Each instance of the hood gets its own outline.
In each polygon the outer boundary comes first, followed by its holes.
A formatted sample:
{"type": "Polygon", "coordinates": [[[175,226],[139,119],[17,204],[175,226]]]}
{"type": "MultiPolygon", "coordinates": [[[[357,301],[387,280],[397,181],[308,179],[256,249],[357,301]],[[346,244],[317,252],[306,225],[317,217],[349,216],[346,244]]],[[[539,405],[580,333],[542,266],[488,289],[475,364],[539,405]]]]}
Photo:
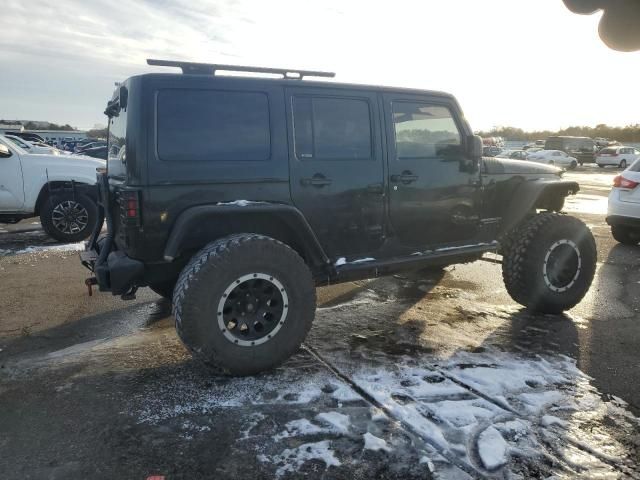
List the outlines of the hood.
{"type": "Polygon", "coordinates": [[[483,157],[483,162],[485,166],[485,172],[489,174],[541,174],[560,175],[562,171],[560,168],[550,165],[527,161],[489,157],[483,157]]]}
{"type": "Polygon", "coordinates": [[[22,154],[21,161],[24,178],[34,179],[37,178],[44,178],[52,181],[57,180],[65,181],[72,180],[79,182],[93,184],[96,180],[96,168],[106,168],[106,161],[90,157],[61,155],[41,154],[22,154]]]}

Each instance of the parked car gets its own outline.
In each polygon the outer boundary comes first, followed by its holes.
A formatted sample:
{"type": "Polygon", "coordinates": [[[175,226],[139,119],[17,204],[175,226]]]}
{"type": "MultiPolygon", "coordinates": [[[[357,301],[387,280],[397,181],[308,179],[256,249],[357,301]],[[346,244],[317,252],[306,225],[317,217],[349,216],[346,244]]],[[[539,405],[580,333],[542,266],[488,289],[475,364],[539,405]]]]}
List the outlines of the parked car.
{"type": "Polygon", "coordinates": [[[107,158],[107,146],[100,146],[96,147],[83,150],[78,153],[73,155],[82,155],[101,159],[106,160],[107,158]]]}
{"type": "Polygon", "coordinates": [[[494,157],[501,153],[502,151],[501,147],[495,146],[483,146],[482,153],[483,156],[490,157],[494,157]]]}
{"type": "Polygon", "coordinates": [[[16,136],[28,141],[34,142],[34,141],[46,143],[44,138],[41,136],[37,134],[30,132],[11,132],[11,135],[16,136]]]}
{"type": "MultiPolygon", "coordinates": [[[[227,374],[248,375],[279,365],[298,349],[310,328],[316,307],[315,286],[476,260],[489,251],[501,251],[504,282],[513,299],[535,311],[557,313],[573,307],[585,296],[595,273],[596,249],[591,231],[579,219],[550,211],[566,196],[579,191],[578,183],[561,179],[559,168],[527,162],[482,157],[482,138],[474,136],[454,96],[440,92],[301,80],[324,73],[270,69],[283,79],[211,75],[230,66],[151,61],[152,65],[180,66],[187,75],[150,73],[131,77],[120,84],[104,111],[109,118],[109,153],[106,173],[100,173],[98,184],[109,231],[102,240],[93,235],[80,261],[96,276],[88,281],[125,299],[134,299],[137,288],[146,286],[172,300],[178,334],[194,355],[227,374]]],[[[264,68],[240,67],[242,71],[266,72],[264,68]]]]}
{"type": "Polygon", "coordinates": [[[100,160],[59,155],[41,154],[31,154],[21,148],[4,136],[0,136],[0,178],[3,184],[0,190],[0,223],[14,223],[26,218],[39,216],[43,229],[56,240],[67,242],[80,241],[88,237],[98,221],[98,212],[96,204],[96,168],[105,166],[105,162],[100,160]]]}
{"type": "Polygon", "coordinates": [[[603,168],[606,166],[616,166],[624,169],[635,162],[640,156],[640,151],[637,149],[632,147],[618,146],[606,147],[599,151],[596,156],[596,162],[599,167],[603,168]]]}
{"type": "Polygon", "coordinates": [[[84,139],[77,142],[76,143],[74,150],[74,152],[76,152],[81,149],[88,144],[93,143],[99,141],[98,139],[90,138],[86,138],[88,139],[84,139]]]}
{"type": "Polygon", "coordinates": [[[506,158],[520,160],[526,160],[529,153],[528,151],[522,150],[509,150],[499,153],[501,154],[496,155],[496,158],[506,158]]]}
{"type": "Polygon", "coordinates": [[[28,153],[37,154],[47,154],[58,155],[59,151],[53,147],[47,146],[42,146],[12,135],[8,134],[4,136],[14,144],[23,149],[28,153]]]}
{"type": "Polygon", "coordinates": [[[108,146],[106,141],[93,141],[91,142],[85,143],[81,145],[77,145],[75,149],[75,153],[80,153],[93,148],[104,147],[108,146]]]}
{"type": "Polygon", "coordinates": [[[569,156],[565,152],[558,150],[542,150],[527,155],[527,160],[540,163],[543,163],[565,167],[570,170],[572,170],[576,168],[578,164],[578,160],[574,157],[569,156]]]}
{"type": "Polygon", "coordinates": [[[586,137],[562,136],[549,136],[545,142],[544,147],[545,150],[559,150],[564,152],[576,159],[578,164],[582,165],[585,163],[595,163],[595,158],[596,146],[594,141],[590,138],[586,137]]]}
{"type": "Polygon", "coordinates": [[[609,195],[608,202],[608,210],[606,220],[611,227],[612,235],[618,242],[629,245],[637,245],[640,241],[640,159],[637,159],[634,163],[619,175],[614,178],[613,187],[609,195]]]}

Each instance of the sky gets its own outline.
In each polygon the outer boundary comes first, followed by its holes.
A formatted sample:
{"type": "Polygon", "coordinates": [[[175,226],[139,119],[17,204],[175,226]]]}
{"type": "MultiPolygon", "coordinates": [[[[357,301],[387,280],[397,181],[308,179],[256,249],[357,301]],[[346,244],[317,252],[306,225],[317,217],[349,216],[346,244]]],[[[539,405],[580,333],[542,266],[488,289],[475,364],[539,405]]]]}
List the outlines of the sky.
{"type": "Polygon", "coordinates": [[[640,76],[640,52],[626,53],[609,50],[600,40],[597,29],[600,13],[586,16],[572,14],[560,0],[397,0],[391,1],[326,0],[90,0],[3,0],[0,50],[0,119],[43,120],[86,128],[107,122],[102,113],[116,82],[137,74],[170,69],[146,66],[146,58],[150,58],[336,71],[336,81],[442,90],[456,95],[474,131],[502,125],[530,130],[605,123],[619,126],[640,123],[640,97],[637,93],[640,76]]]}

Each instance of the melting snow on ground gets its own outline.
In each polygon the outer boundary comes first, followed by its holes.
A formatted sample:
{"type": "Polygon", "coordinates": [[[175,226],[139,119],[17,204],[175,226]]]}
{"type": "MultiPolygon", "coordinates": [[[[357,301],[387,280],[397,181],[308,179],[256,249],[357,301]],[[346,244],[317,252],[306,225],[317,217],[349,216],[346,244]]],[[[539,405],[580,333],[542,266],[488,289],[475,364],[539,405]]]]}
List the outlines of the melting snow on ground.
{"type": "MultiPolygon", "coordinates": [[[[428,471],[445,478],[455,474],[459,477],[495,475],[517,478],[587,475],[591,478],[618,478],[622,476],[640,476],[636,455],[640,422],[628,412],[620,399],[604,399],[570,358],[559,356],[526,356],[503,352],[459,352],[444,361],[431,356],[377,358],[375,367],[351,364],[349,372],[343,372],[355,388],[328,373],[299,374],[296,369],[285,369],[277,375],[236,379],[208,387],[182,377],[166,380],[166,389],[145,397],[137,411],[139,422],[156,424],[194,414],[206,417],[218,410],[245,407],[246,421],[237,441],[255,440],[255,459],[279,477],[295,473],[312,460],[316,469],[351,469],[380,457],[380,465],[407,465],[414,474],[399,474],[398,478],[416,478],[428,471]],[[260,422],[271,425],[269,432],[253,427],[260,422]]],[[[208,435],[210,431],[197,428],[197,422],[190,420],[194,427],[189,435],[208,435]]]]}
{"type": "Polygon", "coordinates": [[[27,248],[18,250],[0,249],[0,256],[25,254],[45,252],[64,252],[83,251],[85,248],[84,242],[77,242],[79,243],[65,244],[58,244],[46,245],[27,247],[27,248]]]}

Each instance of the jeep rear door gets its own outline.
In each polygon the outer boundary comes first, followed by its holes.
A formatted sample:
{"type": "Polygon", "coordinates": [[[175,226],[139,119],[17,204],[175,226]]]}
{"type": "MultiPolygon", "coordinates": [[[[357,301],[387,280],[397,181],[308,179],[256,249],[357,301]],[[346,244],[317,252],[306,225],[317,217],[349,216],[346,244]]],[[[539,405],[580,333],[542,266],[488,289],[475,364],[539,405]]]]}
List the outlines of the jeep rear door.
{"type": "Polygon", "coordinates": [[[293,202],[304,214],[329,256],[357,254],[374,251],[381,245],[383,238],[383,164],[378,106],[376,94],[371,92],[328,88],[292,87],[286,89],[287,118],[289,129],[290,184],[293,202]]]}
{"type": "Polygon", "coordinates": [[[448,97],[385,93],[383,102],[388,146],[389,198],[390,221],[394,232],[403,244],[413,247],[462,244],[472,242],[478,233],[480,205],[480,176],[475,162],[467,156],[466,143],[470,133],[464,122],[457,113],[459,109],[453,100],[448,97]]]}

